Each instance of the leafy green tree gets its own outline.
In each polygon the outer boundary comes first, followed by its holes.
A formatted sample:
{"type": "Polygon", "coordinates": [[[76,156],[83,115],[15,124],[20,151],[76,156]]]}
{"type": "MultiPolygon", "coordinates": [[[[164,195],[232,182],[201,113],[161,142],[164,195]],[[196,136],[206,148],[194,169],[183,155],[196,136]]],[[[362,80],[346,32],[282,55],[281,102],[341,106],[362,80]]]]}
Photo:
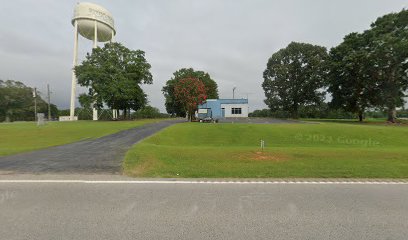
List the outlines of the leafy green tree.
{"type": "Polygon", "coordinates": [[[170,114],[182,117],[186,117],[186,111],[183,106],[175,97],[174,90],[174,85],[181,80],[189,77],[194,78],[200,80],[204,84],[207,95],[209,99],[218,99],[218,87],[216,82],[211,78],[209,74],[203,71],[196,71],[192,68],[183,68],[173,73],[173,77],[167,81],[165,86],[163,87],[162,91],[165,97],[165,103],[166,111],[170,114]]]}
{"type": "Polygon", "coordinates": [[[197,109],[198,105],[207,99],[205,87],[201,80],[191,77],[186,78],[182,79],[175,84],[174,88],[174,92],[176,100],[181,103],[184,110],[187,114],[189,120],[193,120],[194,113],[197,109]]]}
{"type": "Polygon", "coordinates": [[[388,121],[395,122],[396,118],[396,108],[403,106],[405,94],[408,87],[408,79],[407,77],[408,65],[408,10],[404,9],[398,13],[391,13],[378,18],[364,34],[369,38],[369,43],[367,47],[368,51],[367,56],[370,62],[371,68],[371,76],[374,81],[372,84],[377,88],[377,95],[382,99],[380,104],[388,110],[388,121]]]}
{"type": "Polygon", "coordinates": [[[304,43],[291,42],[286,48],[282,49],[275,53],[269,58],[266,69],[263,74],[264,80],[262,86],[265,92],[266,99],[265,102],[272,111],[288,111],[293,118],[298,118],[298,111],[300,106],[318,104],[323,100],[324,94],[322,90],[325,81],[326,71],[325,61],[327,60],[328,56],[326,48],[310,44],[304,43]]]}
{"type": "Polygon", "coordinates": [[[91,109],[93,104],[92,101],[92,97],[85,93],[83,93],[79,95],[78,99],[80,104],[82,108],[87,109],[91,109]]]}
{"type": "Polygon", "coordinates": [[[379,102],[377,91],[378,90],[373,82],[370,72],[370,68],[372,67],[370,60],[368,58],[368,50],[367,52],[368,39],[365,34],[351,33],[345,37],[343,42],[339,45],[331,49],[329,54],[330,58],[329,64],[328,91],[332,94],[332,99],[330,103],[330,107],[336,109],[340,108],[348,112],[354,113],[358,115],[359,121],[363,121],[363,115],[366,109],[374,105],[379,102]]]}
{"type": "Polygon", "coordinates": [[[93,102],[94,107],[101,108],[105,104],[112,109],[123,110],[126,119],[126,113],[131,109],[136,111],[144,106],[147,102],[147,97],[141,87],[141,84],[152,84],[152,75],[150,71],[151,66],[145,58],[145,53],[140,50],[131,50],[119,43],[108,43],[102,48],[97,48],[93,49],[91,54],[88,53],[82,64],[75,67],[75,72],[78,79],[78,83],[82,86],[89,87],[88,97],[87,101],[93,102]]]}

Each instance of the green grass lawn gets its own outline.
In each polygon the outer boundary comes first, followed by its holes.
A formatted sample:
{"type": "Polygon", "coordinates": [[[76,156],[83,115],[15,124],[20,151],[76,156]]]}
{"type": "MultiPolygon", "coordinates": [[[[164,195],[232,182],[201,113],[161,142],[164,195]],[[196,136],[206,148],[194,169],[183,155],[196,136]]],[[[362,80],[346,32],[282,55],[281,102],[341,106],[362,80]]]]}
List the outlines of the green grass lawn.
{"type": "Polygon", "coordinates": [[[0,123],[0,156],[8,155],[23,152],[59,145],[65,144],[81,140],[92,138],[96,138],[123,130],[143,125],[147,123],[161,121],[156,119],[129,121],[86,121],[64,122],[50,122],[42,126],[38,126],[33,122],[0,123]]]}
{"type": "Polygon", "coordinates": [[[326,119],[308,118],[299,119],[302,121],[317,122],[326,122],[341,123],[345,123],[352,124],[350,123],[357,124],[366,124],[385,125],[397,125],[401,124],[405,125],[408,124],[408,121],[405,119],[397,119],[396,123],[389,123],[386,118],[366,118],[361,122],[360,123],[358,119],[326,119]]]}
{"type": "Polygon", "coordinates": [[[329,122],[317,124],[277,124],[273,125],[259,124],[212,124],[186,123],[174,125],[135,145],[126,155],[124,165],[124,170],[126,174],[139,177],[232,177],[253,178],[284,177],[363,178],[408,178],[408,127],[402,126],[392,126],[334,123],[329,122]],[[266,143],[266,148],[263,152],[259,146],[262,138],[266,143]]]}

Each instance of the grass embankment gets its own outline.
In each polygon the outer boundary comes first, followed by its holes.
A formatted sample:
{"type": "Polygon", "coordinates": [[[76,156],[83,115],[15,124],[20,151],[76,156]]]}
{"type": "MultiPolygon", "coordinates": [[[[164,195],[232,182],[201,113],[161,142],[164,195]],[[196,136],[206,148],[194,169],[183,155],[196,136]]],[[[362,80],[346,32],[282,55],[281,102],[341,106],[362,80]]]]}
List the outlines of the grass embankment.
{"type": "Polygon", "coordinates": [[[375,178],[408,178],[408,127],[396,126],[387,126],[335,123],[305,124],[278,124],[274,125],[260,124],[212,124],[186,123],[172,126],[137,144],[127,153],[124,164],[125,173],[132,176],[147,177],[232,177],[252,178],[286,177],[375,178]],[[263,152],[259,146],[261,139],[265,140],[266,148],[263,152]]]}
{"type": "Polygon", "coordinates": [[[65,144],[86,139],[96,138],[123,130],[140,126],[149,123],[160,121],[156,119],[145,119],[147,120],[127,121],[86,121],[64,122],[50,122],[42,126],[38,126],[33,122],[0,123],[0,156],[8,155],[23,152],[59,145],[65,144]]]}

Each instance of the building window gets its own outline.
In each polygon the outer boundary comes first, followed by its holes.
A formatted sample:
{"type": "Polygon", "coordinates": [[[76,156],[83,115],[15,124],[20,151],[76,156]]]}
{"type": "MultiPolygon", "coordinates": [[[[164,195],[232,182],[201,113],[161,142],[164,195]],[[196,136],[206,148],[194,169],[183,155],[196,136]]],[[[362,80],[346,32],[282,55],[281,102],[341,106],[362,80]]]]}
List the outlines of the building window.
{"type": "Polygon", "coordinates": [[[231,114],[235,115],[233,114],[240,114],[238,115],[242,114],[242,108],[232,108],[231,113],[231,114]]]}

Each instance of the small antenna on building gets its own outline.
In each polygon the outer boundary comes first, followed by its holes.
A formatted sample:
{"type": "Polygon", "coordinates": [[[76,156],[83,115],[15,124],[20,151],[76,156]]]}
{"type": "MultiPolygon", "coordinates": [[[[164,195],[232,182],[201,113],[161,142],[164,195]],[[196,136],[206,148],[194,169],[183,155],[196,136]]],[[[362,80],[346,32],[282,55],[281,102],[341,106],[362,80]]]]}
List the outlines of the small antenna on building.
{"type": "Polygon", "coordinates": [[[249,95],[254,94],[253,92],[246,92],[243,94],[246,94],[246,99],[249,99],[249,95]]]}

